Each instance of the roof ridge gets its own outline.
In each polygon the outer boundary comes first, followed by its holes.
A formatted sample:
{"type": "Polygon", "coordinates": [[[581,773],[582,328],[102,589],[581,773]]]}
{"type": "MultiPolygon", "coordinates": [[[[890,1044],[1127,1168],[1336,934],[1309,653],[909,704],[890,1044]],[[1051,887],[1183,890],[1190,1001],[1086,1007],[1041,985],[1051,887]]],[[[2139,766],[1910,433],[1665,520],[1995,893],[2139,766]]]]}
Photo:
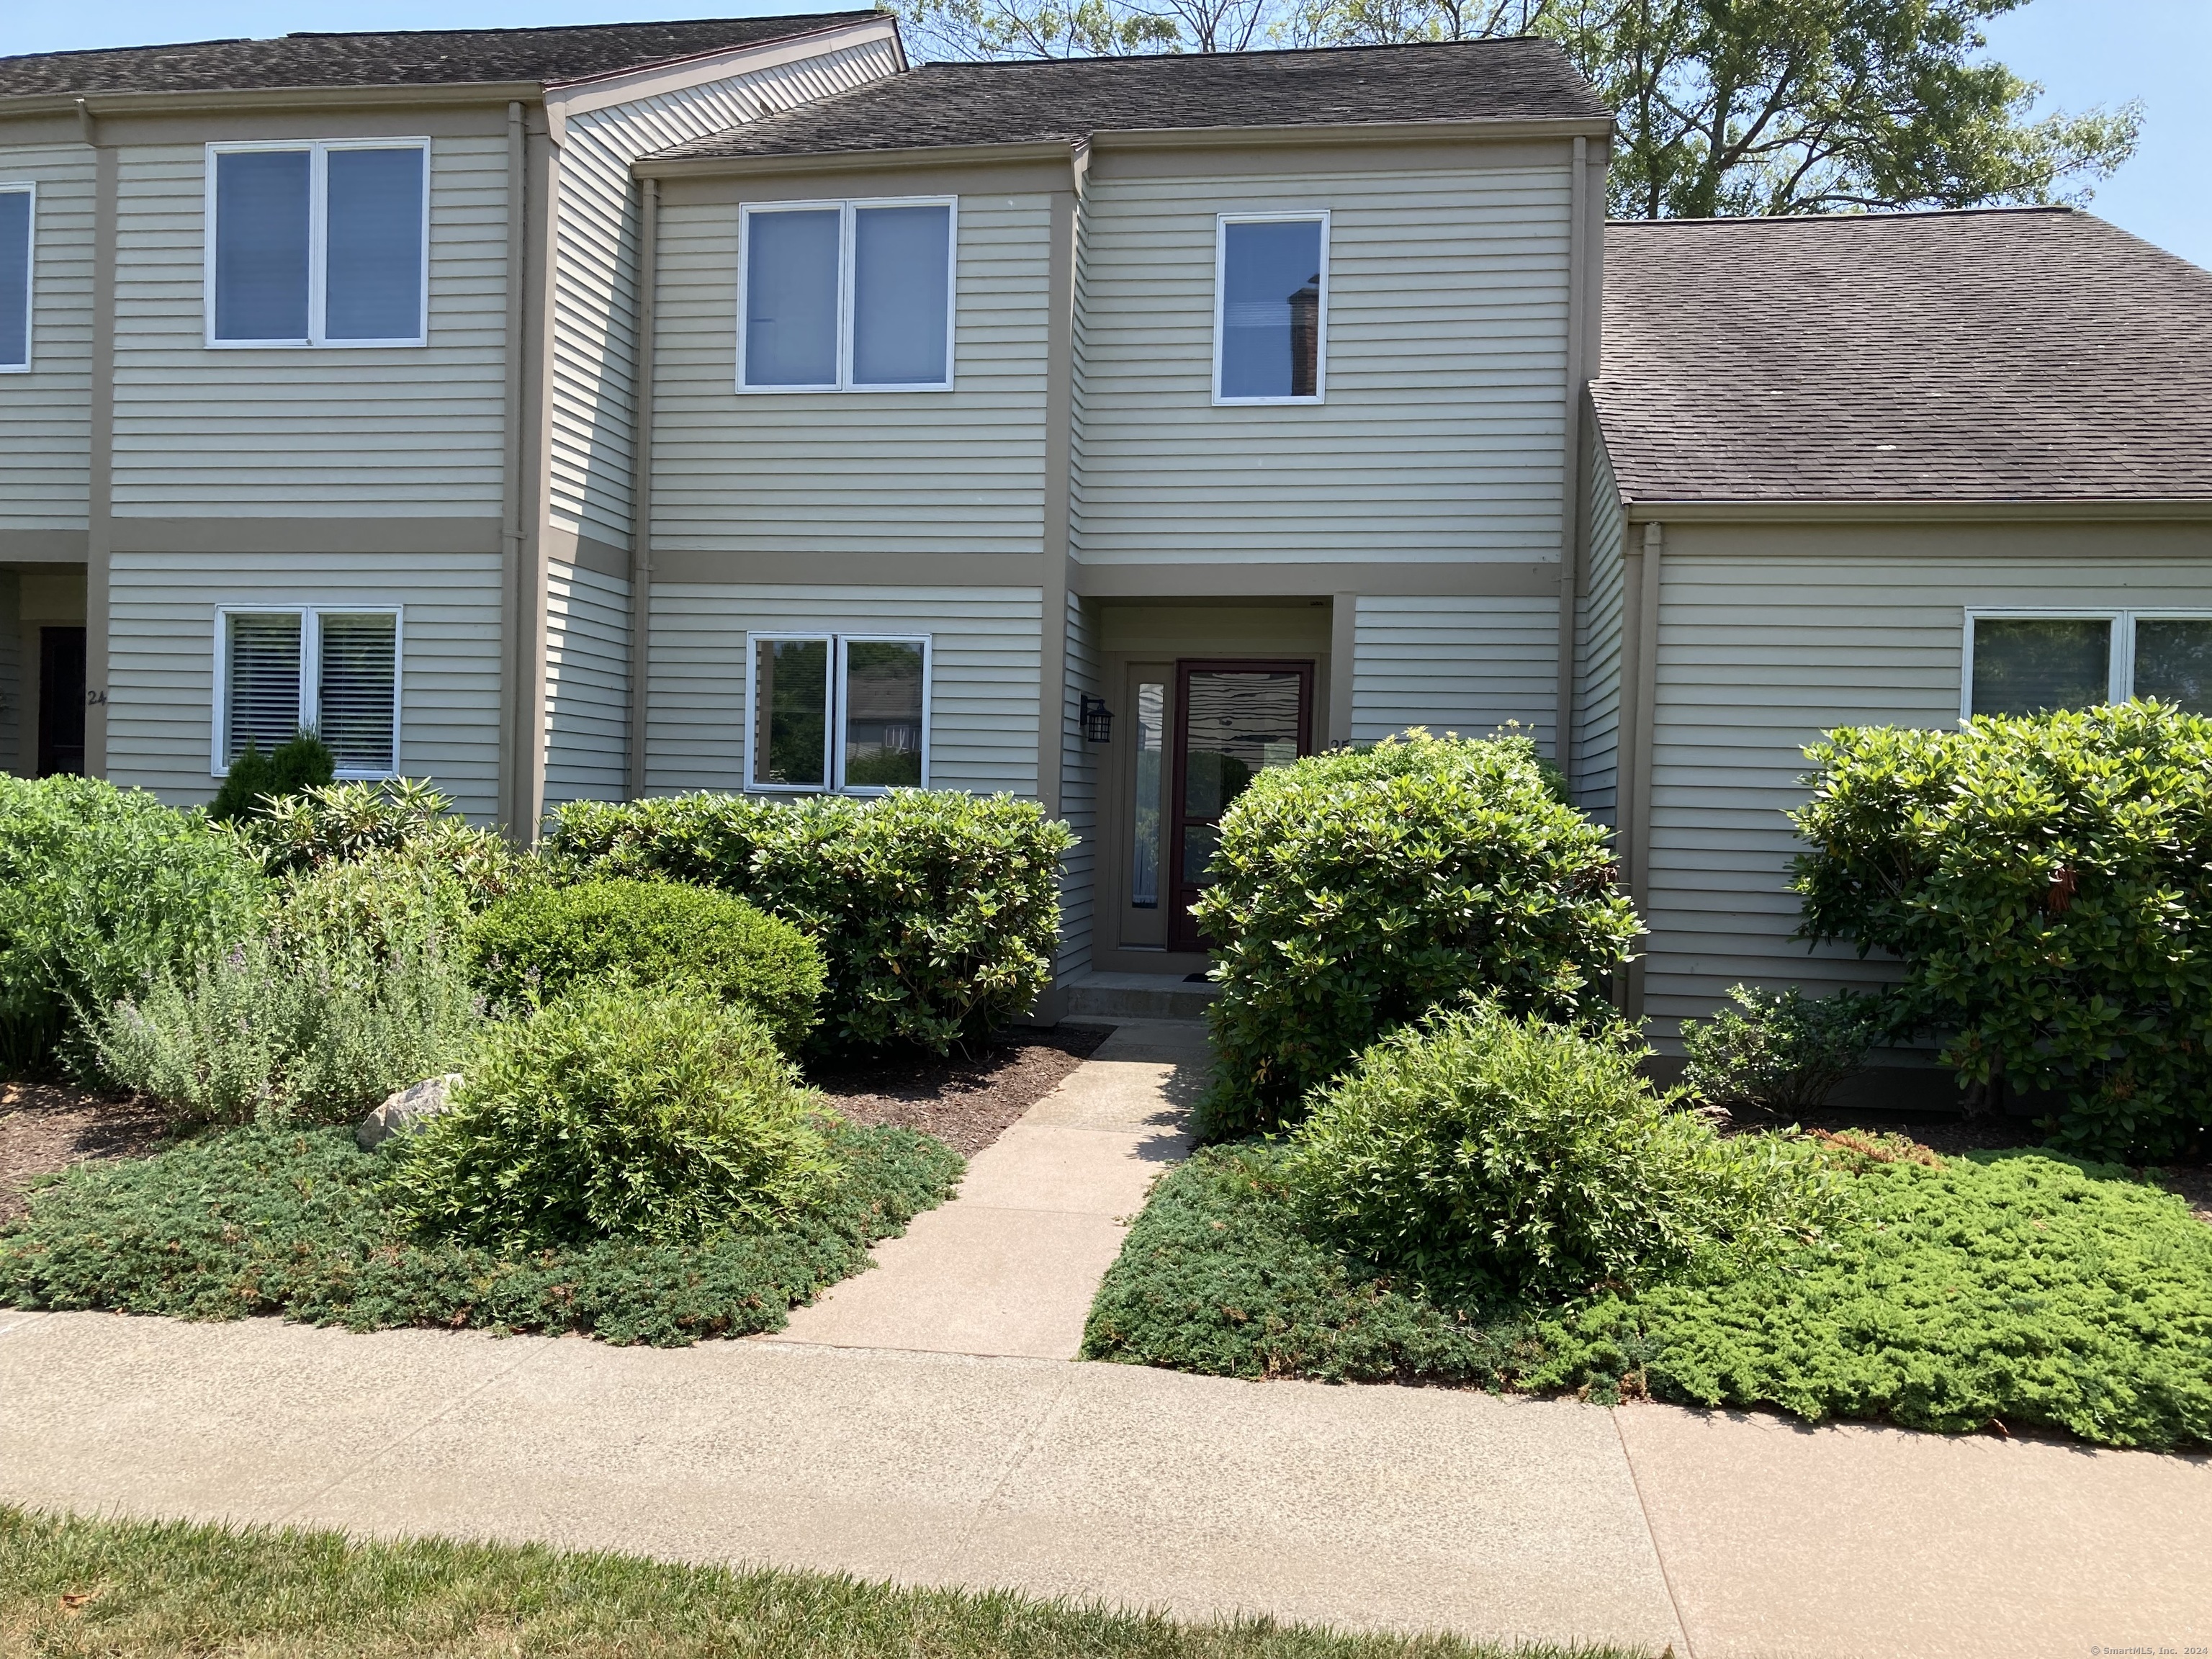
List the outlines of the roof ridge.
{"type": "Polygon", "coordinates": [[[1515,45],[1558,45],[1540,35],[1524,34],[1464,40],[1350,44],[1335,46],[1248,49],[1226,52],[1167,52],[1022,58],[933,59],[914,66],[915,70],[934,69],[992,69],[1025,70],[1055,66],[1149,64],[1168,61],[1201,62],[1294,56],[1319,56],[1365,52],[1388,52],[1438,48],[1468,48],[1515,45]]]}
{"type": "Polygon", "coordinates": [[[1669,216],[1653,218],[1607,218],[1607,227],[1707,227],[1754,224],[1791,224],[1812,222],[1885,222],[1954,216],[2041,214],[2085,214],[2085,210],[2069,204],[2023,204],[1955,208],[1905,209],[1812,214],[1669,216]]]}
{"type": "Polygon", "coordinates": [[[692,27],[724,23],[758,24],[781,21],[812,21],[844,17],[884,15],[874,8],[858,7],[848,9],[805,13],[769,13],[739,16],[722,15],[675,19],[653,19],[588,24],[549,24],[444,28],[345,31],[292,31],[269,39],[343,40],[346,39],[421,38],[428,36],[545,33],[575,34],[613,30],[662,27],[692,27]]]}
{"type": "Polygon", "coordinates": [[[233,36],[100,47],[68,48],[40,52],[0,55],[0,64],[19,64],[46,59],[183,51],[220,46],[266,46],[286,40],[325,40],[415,39],[459,36],[577,35],[629,29],[695,27],[721,23],[754,25],[784,21],[825,24],[832,20],[886,15],[872,7],[855,7],[848,9],[805,13],[772,13],[745,16],[718,16],[585,24],[556,24],[473,27],[337,31],[293,31],[273,36],[233,36]]]}

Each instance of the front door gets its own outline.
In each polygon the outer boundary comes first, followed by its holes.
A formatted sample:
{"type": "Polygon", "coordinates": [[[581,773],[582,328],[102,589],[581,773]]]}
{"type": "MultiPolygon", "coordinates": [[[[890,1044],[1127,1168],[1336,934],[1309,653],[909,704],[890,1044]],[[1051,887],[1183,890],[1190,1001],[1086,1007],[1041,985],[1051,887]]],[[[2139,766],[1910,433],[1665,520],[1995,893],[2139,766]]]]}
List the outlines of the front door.
{"type": "Polygon", "coordinates": [[[1177,663],[1172,798],[1167,842],[1173,903],[1170,918],[1170,949],[1201,950],[1207,945],[1189,908],[1210,882],[1207,868],[1218,840],[1218,821],[1229,805],[1258,772],[1310,752],[1315,665],[1310,661],[1184,661],[1177,663]]]}
{"type": "Polygon", "coordinates": [[[46,626],[40,629],[37,772],[40,777],[83,772],[86,707],[86,629],[82,627],[46,626]]]}

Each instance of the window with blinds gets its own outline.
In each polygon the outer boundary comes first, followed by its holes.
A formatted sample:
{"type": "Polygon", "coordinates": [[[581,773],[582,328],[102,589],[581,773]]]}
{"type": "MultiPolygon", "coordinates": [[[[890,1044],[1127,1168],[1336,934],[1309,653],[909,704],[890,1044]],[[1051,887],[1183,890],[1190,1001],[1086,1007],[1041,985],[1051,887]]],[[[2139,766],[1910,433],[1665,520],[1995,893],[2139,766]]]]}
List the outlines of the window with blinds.
{"type": "Polygon", "coordinates": [[[398,709],[400,617],[398,611],[323,610],[302,607],[279,611],[226,610],[219,618],[222,659],[215,773],[220,776],[250,744],[265,751],[288,741],[302,729],[313,731],[331,749],[341,777],[382,777],[398,769],[398,709]]]}

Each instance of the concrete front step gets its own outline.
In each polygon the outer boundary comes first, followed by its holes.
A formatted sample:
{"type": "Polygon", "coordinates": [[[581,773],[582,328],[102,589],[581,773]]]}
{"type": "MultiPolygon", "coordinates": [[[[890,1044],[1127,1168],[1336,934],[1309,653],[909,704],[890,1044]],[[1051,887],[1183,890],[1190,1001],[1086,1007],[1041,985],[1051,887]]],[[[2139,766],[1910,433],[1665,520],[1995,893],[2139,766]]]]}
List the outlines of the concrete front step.
{"type": "Polygon", "coordinates": [[[1179,975],[1091,971],[1066,981],[1066,1016],[1075,1018],[1148,1019],[1202,1019],[1208,1005],[1218,994],[1218,987],[1209,981],[1189,981],[1179,975]]]}

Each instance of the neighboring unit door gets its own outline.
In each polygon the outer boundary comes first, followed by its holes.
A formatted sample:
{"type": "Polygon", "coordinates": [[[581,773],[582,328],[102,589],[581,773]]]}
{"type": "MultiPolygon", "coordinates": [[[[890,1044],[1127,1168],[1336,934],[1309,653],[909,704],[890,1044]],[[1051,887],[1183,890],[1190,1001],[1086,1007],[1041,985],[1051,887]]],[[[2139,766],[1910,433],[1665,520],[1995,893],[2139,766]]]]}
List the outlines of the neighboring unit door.
{"type": "Polygon", "coordinates": [[[40,629],[40,646],[37,775],[42,777],[62,774],[82,774],[84,761],[86,710],[86,628],[47,626],[40,629]]]}
{"type": "Polygon", "coordinates": [[[1172,803],[1167,839],[1172,897],[1169,948],[1193,951],[1207,946],[1189,908],[1209,883],[1206,869],[1218,839],[1218,821],[1229,805],[1258,772],[1310,752],[1315,665],[1309,661],[1181,661],[1176,667],[1172,803]]]}

